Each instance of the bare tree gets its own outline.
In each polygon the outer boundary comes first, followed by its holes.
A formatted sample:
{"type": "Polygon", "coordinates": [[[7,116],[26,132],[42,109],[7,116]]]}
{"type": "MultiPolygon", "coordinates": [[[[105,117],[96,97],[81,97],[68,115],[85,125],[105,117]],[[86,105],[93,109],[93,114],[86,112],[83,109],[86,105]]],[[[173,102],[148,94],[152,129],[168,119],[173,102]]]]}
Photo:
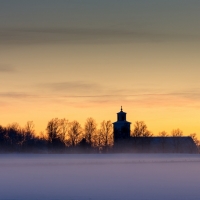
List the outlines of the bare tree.
{"type": "Polygon", "coordinates": [[[35,125],[34,125],[33,121],[28,121],[22,131],[23,137],[23,147],[26,148],[30,148],[28,147],[33,146],[34,142],[35,134],[35,128],[34,130],[35,125]]]}
{"type": "Polygon", "coordinates": [[[19,125],[18,123],[14,123],[12,124],[7,126],[6,131],[5,137],[4,138],[7,144],[8,145],[12,147],[13,148],[17,148],[17,149],[22,147],[24,139],[23,134],[23,130],[19,125]]]}
{"type": "Polygon", "coordinates": [[[200,143],[200,142],[197,137],[196,133],[192,133],[191,135],[190,133],[190,136],[193,140],[197,147],[199,147],[200,143]]]}
{"type": "Polygon", "coordinates": [[[4,143],[4,139],[6,131],[5,132],[5,128],[0,125],[0,144],[4,143]]]}
{"type": "Polygon", "coordinates": [[[80,123],[77,121],[72,121],[70,124],[69,130],[68,133],[68,139],[69,141],[72,146],[75,146],[81,141],[82,137],[82,133],[83,133],[80,123]]]}
{"type": "Polygon", "coordinates": [[[103,137],[103,142],[105,145],[106,146],[112,146],[113,144],[113,128],[112,123],[109,119],[109,121],[105,121],[105,120],[101,123],[100,132],[102,133],[103,137]]]}
{"type": "Polygon", "coordinates": [[[92,141],[95,134],[97,130],[97,124],[93,118],[88,118],[86,121],[84,130],[85,132],[85,138],[87,142],[87,143],[92,144],[92,141]]]}
{"type": "Polygon", "coordinates": [[[166,131],[161,131],[160,133],[159,131],[159,136],[162,137],[167,137],[168,135],[166,131]]]}
{"type": "Polygon", "coordinates": [[[183,133],[179,128],[177,129],[173,129],[171,133],[172,137],[180,137],[184,134],[183,133]]]}
{"type": "Polygon", "coordinates": [[[59,137],[60,129],[59,119],[57,118],[53,118],[53,119],[49,121],[46,129],[47,131],[48,141],[51,143],[59,137]]]}
{"type": "Polygon", "coordinates": [[[40,138],[38,139],[46,140],[47,142],[48,138],[48,137],[46,133],[42,131],[40,132],[38,137],[40,138]]]}
{"type": "Polygon", "coordinates": [[[26,124],[24,129],[27,134],[34,135],[35,131],[35,128],[34,130],[35,126],[33,122],[34,121],[28,121],[26,124]]]}
{"type": "Polygon", "coordinates": [[[103,146],[105,146],[104,140],[104,136],[102,130],[100,129],[98,130],[97,130],[95,134],[93,136],[93,145],[94,147],[98,147],[100,151],[102,150],[103,146]]]}
{"type": "Polygon", "coordinates": [[[152,137],[152,133],[148,130],[147,126],[144,121],[136,121],[134,125],[134,131],[133,129],[132,136],[135,137],[152,137]]]}
{"type": "Polygon", "coordinates": [[[28,121],[25,126],[23,131],[24,133],[24,142],[27,141],[31,140],[34,136],[35,134],[35,128],[34,130],[35,125],[34,125],[33,121],[28,121]]]}
{"type": "Polygon", "coordinates": [[[62,119],[60,119],[59,122],[59,134],[58,132],[59,137],[62,142],[65,142],[65,139],[68,132],[69,126],[69,121],[64,118],[62,119]]]}

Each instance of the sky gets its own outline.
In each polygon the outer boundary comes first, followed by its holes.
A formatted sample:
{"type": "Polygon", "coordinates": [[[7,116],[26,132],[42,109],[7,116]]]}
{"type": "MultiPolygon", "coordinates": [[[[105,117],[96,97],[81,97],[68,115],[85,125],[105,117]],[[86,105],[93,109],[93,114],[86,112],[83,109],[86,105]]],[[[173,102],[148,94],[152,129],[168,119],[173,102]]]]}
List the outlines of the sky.
{"type": "Polygon", "coordinates": [[[0,0],[0,124],[4,126],[17,121],[23,127],[27,121],[34,121],[37,132],[44,131],[48,121],[56,117],[71,120],[77,120],[84,126],[85,121],[88,117],[92,117],[99,123],[103,120],[116,121],[116,113],[120,111],[121,105],[127,114],[127,120],[131,122],[134,129],[134,121],[145,121],[149,129],[155,135],[164,130],[170,133],[174,129],[180,128],[186,136],[195,132],[200,139],[200,61],[199,57],[200,47],[200,0],[194,0],[122,0],[83,0],[36,0],[32,1],[20,0],[0,0]]]}

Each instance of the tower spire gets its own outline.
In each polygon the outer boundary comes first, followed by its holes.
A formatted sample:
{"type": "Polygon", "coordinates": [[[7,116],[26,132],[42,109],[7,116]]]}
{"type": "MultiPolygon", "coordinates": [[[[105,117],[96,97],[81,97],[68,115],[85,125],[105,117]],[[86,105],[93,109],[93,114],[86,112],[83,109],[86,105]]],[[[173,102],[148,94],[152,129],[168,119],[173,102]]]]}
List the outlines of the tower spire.
{"type": "Polygon", "coordinates": [[[113,123],[114,127],[114,139],[115,141],[119,139],[119,140],[125,138],[130,138],[130,127],[131,123],[127,121],[126,120],[126,112],[123,111],[123,107],[121,105],[121,112],[120,110],[117,114],[117,121],[113,123]]]}

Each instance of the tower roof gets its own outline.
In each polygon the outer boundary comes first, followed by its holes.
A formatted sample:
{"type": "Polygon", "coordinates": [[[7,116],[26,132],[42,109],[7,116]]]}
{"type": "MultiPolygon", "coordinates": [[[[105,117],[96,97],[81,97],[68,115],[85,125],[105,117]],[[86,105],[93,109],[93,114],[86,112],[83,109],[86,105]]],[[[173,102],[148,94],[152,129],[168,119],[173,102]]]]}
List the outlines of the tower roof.
{"type": "Polygon", "coordinates": [[[123,109],[121,105],[121,109],[120,112],[119,112],[116,114],[120,113],[125,113],[126,115],[126,112],[123,112],[123,109]]]}

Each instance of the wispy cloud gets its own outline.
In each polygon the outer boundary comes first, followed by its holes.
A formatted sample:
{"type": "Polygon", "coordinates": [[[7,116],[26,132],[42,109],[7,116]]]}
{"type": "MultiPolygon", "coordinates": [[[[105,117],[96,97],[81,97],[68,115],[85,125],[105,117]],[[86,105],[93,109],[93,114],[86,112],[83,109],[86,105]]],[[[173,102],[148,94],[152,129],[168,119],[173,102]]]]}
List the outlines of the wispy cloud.
{"type": "Polygon", "coordinates": [[[27,98],[25,99],[30,98],[34,98],[39,97],[39,96],[35,94],[31,94],[24,92],[0,92],[0,97],[3,98],[18,99],[22,99],[27,98]]]}
{"type": "Polygon", "coordinates": [[[50,83],[40,84],[39,87],[43,87],[45,89],[50,90],[54,92],[58,92],[75,93],[89,93],[93,92],[93,94],[96,90],[98,93],[101,89],[102,91],[102,86],[98,84],[89,82],[81,81],[68,81],[64,82],[60,82],[50,83]]]}
{"type": "Polygon", "coordinates": [[[173,41],[182,40],[200,40],[200,35],[185,35],[177,34],[157,33],[134,30],[126,30],[116,29],[118,30],[110,29],[92,29],[70,28],[65,29],[22,29],[4,30],[0,30],[0,44],[20,44],[24,45],[37,44],[65,43],[70,44],[88,44],[99,43],[104,44],[110,43],[145,42],[159,42],[173,40],[173,41]]]}
{"type": "Polygon", "coordinates": [[[17,71],[14,67],[8,65],[0,64],[0,73],[13,73],[17,71]]]}
{"type": "Polygon", "coordinates": [[[44,83],[37,85],[38,88],[47,90],[48,92],[56,94],[61,97],[64,98],[105,98],[110,99],[118,97],[125,98],[147,98],[151,97],[160,98],[166,98],[171,96],[175,97],[179,97],[191,99],[200,99],[200,89],[198,88],[193,88],[186,90],[178,91],[153,89],[149,88],[141,88],[125,89],[127,88],[115,89],[115,88],[95,83],[96,82],[76,81],[67,81],[65,82],[44,83]]]}
{"type": "Polygon", "coordinates": [[[128,105],[141,107],[196,107],[200,107],[200,89],[197,88],[185,91],[176,92],[165,92],[157,90],[156,91],[149,89],[140,91],[135,89],[131,90],[116,90],[111,88],[109,89],[101,85],[96,84],[88,82],[75,81],[73,82],[49,83],[39,85],[42,89],[41,91],[37,90],[38,91],[34,93],[24,92],[14,92],[0,93],[0,98],[3,99],[23,101],[33,102],[42,102],[46,104],[62,104],[69,105],[73,107],[91,107],[105,105],[109,106],[125,104],[128,105]]]}

